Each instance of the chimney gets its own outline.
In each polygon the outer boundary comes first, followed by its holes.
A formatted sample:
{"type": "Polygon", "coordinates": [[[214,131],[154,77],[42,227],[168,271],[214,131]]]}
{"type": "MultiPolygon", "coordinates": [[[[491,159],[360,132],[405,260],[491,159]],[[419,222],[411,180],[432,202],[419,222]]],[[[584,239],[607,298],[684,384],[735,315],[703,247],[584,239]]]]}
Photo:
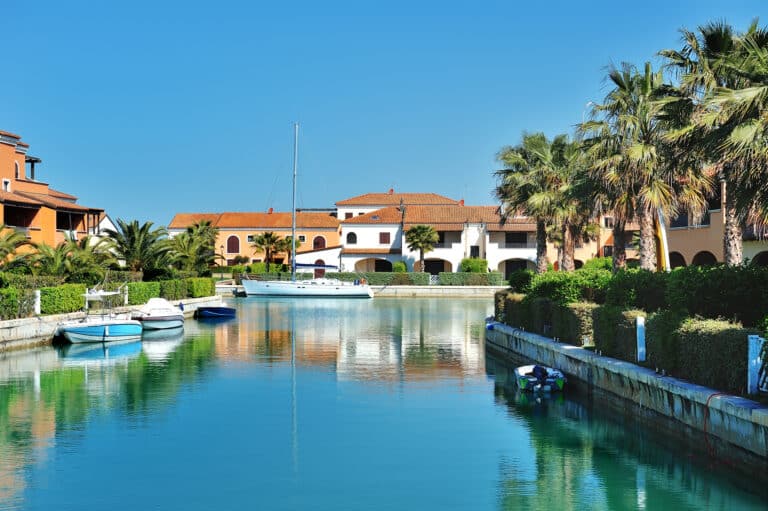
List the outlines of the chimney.
{"type": "Polygon", "coordinates": [[[273,209],[271,206],[268,210],[268,214],[272,214],[273,213],[273,209]]]}
{"type": "Polygon", "coordinates": [[[459,202],[459,206],[463,206],[465,205],[464,200],[465,199],[461,199],[459,202]]]}
{"type": "Polygon", "coordinates": [[[392,188],[390,188],[388,192],[389,195],[393,195],[394,193],[394,189],[392,188]]]}

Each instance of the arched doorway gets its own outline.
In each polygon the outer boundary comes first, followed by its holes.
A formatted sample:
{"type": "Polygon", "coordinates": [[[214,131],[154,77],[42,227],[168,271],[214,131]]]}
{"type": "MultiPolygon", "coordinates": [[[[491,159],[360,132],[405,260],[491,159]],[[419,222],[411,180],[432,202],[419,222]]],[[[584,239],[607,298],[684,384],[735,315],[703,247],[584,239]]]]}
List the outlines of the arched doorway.
{"type": "Polygon", "coordinates": [[[710,252],[706,251],[703,251],[696,254],[692,260],[691,265],[696,266],[704,266],[713,265],[717,263],[716,257],[710,252]]]}
{"type": "Polygon", "coordinates": [[[326,248],[326,241],[324,237],[320,236],[316,236],[313,240],[313,250],[317,250],[326,248]]]}
{"type": "Polygon", "coordinates": [[[678,252],[670,252],[669,256],[670,258],[670,265],[672,269],[679,267],[685,267],[686,263],[683,255],[678,252]]]}
{"type": "Polygon", "coordinates": [[[384,259],[368,258],[355,263],[354,271],[359,273],[368,272],[392,272],[392,263],[389,261],[384,259]]]}
{"type": "Polygon", "coordinates": [[[759,266],[768,266],[768,251],[764,251],[759,253],[752,259],[752,264],[759,266]]]}
{"type": "MultiPolygon", "coordinates": [[[[325,268],[315,268],[314,271],[314,278],[323,278],[325,275],[325,268]]],[[[323,260],[321,259],[317,259],[314,264],[319,265],[323,265],[325,264],[323,260]]]]}
{"type": "Polygon", "coordinates": [[[584,264],[583,261],[579,260],[574,260],[574,267],[575,269],[579,269],[583,267],[584,264]]]}
{"type": "Polygon", "coordinates": [[[232,235],[227,238],[226,251],[231,254],[234,253],[239,254],[240,250],[239,244],[240,246],[239,237],[232,235]]]}
{"type": "MultiPolygon", "coordinates": [[[[445,260],[439,259],[425,259],[424,264],[424,271],[433,275],[437,275],[442,272],[452,272],[452,266],[450,262],[445,260]]],[[[419,266],[418,260],[414,267],[415,268],[419,266]]]]}
{"type": "Polygon", "coordinates": [[[509,280],[510,275],[514,272],[522,270],[535,270],[535,263],[526,259],[509,259],[499,263],[498,267],[498,271],[503,272],[505,280],[509,280]]]}

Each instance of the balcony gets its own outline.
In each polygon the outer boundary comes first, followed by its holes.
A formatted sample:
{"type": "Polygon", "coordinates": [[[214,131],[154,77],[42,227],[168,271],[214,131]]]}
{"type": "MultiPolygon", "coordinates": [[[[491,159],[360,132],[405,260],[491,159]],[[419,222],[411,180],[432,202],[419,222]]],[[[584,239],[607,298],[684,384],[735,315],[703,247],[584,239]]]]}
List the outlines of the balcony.
{"type": "Polygon", "coordinates": [[[536,242],[501,242],[497,244],[498,248],[503,249],[536,249],[536,242]]]}

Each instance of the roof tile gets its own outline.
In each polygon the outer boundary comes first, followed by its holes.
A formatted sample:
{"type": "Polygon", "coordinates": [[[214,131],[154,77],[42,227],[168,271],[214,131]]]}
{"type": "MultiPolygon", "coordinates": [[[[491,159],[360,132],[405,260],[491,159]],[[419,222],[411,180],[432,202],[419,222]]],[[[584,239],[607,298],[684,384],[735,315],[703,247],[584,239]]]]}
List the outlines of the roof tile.
{"type": "Polygon", "coordinates": [[[408,205],[452,205],[459,204],[459,201],[433,193],[396,193],[370,193],[337,202],[336,206],[379,206],[398,205],[401,203],[408,205]]]}

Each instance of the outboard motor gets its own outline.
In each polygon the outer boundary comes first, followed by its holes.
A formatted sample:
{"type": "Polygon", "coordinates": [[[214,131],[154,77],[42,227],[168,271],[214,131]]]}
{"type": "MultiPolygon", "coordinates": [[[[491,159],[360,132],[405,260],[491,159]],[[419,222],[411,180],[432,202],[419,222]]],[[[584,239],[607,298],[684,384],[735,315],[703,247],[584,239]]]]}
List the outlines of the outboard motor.
{"type": "Polygon", "coordinates": [[[539,365],[535,365],[532,371],[533,375],[542,386],[545,383],[548,376],[548,372],[546,368],[539,365]]]}

